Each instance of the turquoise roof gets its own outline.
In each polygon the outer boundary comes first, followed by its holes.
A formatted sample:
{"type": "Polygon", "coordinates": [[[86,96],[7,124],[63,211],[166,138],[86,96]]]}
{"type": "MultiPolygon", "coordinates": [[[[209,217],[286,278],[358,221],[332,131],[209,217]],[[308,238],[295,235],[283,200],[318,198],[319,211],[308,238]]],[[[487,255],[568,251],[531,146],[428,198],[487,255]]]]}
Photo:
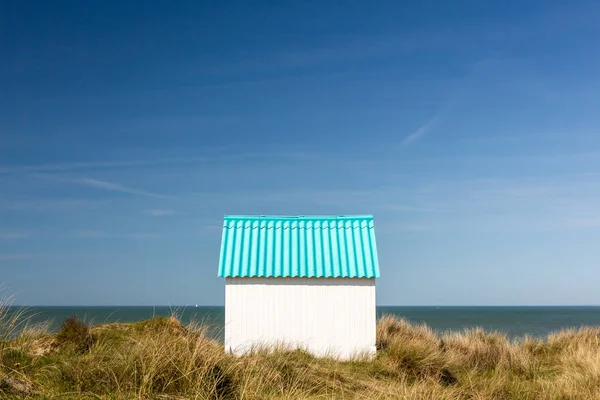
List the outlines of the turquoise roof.
{"type": "Polygon", "coordinates": [[[225,216],[224,221],[218,275],[222,277],[311,277],[379,278],[379,267],[372,215],[353,216],[225,216]]]}

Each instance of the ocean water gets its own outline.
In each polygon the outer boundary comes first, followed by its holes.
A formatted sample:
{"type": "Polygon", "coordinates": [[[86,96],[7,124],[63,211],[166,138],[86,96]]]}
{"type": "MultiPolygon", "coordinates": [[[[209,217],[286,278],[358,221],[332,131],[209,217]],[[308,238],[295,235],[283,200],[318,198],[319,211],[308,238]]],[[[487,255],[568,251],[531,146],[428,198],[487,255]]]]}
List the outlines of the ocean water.
{"type": "MultiPolygon", "coordinates": [[[[414,323],[425,323],[438,332],[449,331],[457,331],[478,326],[488,330],[504,332],[514,338],[526,335],[542,337],[551,332],[566,328],[585,326],[600,326],[600,306],[528,307],[468,307],[399,306],[383,306],[377,308],[378,317],[388,314],[404,317],[414,323]]],[[[169,316],[174,314],[184,323],[199,323],[209,326],[209,335],[219,340],[223,339],[224,317],[224,307],[190,306],[185,307],[119,306],[108,306],[70,307],[29,307],[26,312],[31,316],[32,322],[40,322],[49,321],[49,329],[56,332],[64,319],[70,316],[76,316],[91,324],[98,324],[112,322],[133,322],[158,316],[169,316]]]]}

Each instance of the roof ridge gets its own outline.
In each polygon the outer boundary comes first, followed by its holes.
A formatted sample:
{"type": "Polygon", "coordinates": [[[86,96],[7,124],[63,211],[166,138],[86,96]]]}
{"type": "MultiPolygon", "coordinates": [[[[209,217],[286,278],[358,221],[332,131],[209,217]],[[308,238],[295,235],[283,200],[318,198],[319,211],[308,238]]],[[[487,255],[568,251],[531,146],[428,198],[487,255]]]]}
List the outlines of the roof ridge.
{"type": "Polygon", "coordinates": [[[321,220],[344,219],[373,219],[373,215],[299,215],[295,216],[287,215],[225,215],[223,219],[260,219],[283,220],[321,220]]]}

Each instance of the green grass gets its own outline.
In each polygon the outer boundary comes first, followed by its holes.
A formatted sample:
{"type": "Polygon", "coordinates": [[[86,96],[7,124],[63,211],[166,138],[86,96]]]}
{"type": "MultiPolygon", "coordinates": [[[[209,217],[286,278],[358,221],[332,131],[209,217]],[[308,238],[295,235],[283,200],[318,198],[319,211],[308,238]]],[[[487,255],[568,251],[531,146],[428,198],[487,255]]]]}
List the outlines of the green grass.
{"type": "MultiPolygon", "coordinates": [[[[526,338],[520,341],[511,341],[503,334],[474,329],[441,335],[436,334],[425,325],[414,325],[402,319],[384,317],[377,323],[377,355],[373,358],[358,358],[348,361],[315,357],[303,350],[260,349],[239,358],[225,353],[222,345],[207,337],[203,327],[185,327],[175,318],[157,318],[132,324],[111,324],[88,326],[74,318],[67,320],[58,334],[50,335],[39,329],[24,330],[20,335],[6,335],[0,339],[0,398],[47,399],[55,398],[140,399],[415,399],[600,399],[600,328],[591,327],[554,333],[545,339],[526,338]]],[[[17,323],[0,312],[8,329],[17,323]]]]}

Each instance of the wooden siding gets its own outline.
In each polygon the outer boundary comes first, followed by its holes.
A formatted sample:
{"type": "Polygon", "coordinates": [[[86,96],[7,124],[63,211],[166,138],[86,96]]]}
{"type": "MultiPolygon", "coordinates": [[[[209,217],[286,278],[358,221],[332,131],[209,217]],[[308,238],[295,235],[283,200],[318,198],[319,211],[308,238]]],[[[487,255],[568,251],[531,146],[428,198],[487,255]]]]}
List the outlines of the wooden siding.
{"type": "Polygon", "coordinates": [[[374,354],[375,350],[376,319],[375,278],[330,278],[326,279],[304,278],[226,278],[225,337],[225,349],[241,355],[254,346],[271,346],[280,344],[304,348],[319,356],[330,355],[347,358],[358,353],[374,354]]]}

